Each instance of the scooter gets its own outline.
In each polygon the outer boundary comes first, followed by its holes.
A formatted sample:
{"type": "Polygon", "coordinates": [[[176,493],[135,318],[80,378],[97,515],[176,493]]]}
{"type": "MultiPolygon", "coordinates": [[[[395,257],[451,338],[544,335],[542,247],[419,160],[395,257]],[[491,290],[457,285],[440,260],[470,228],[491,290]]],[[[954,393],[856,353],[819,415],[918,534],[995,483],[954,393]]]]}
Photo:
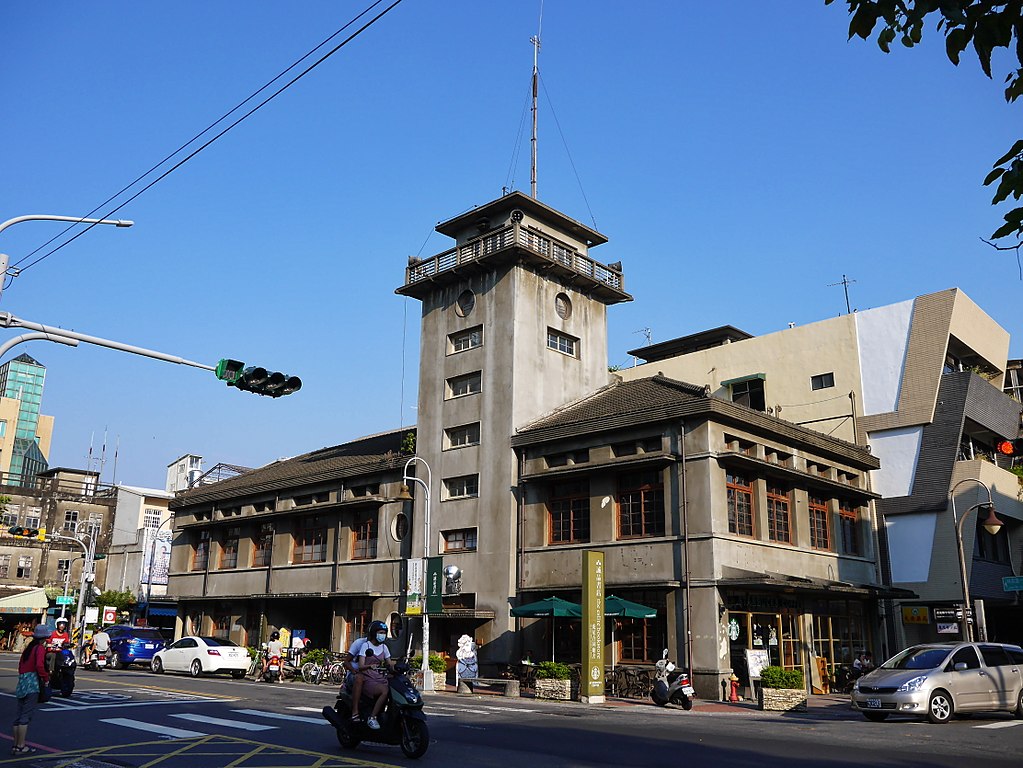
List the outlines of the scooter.
{"type": "Polygon", "coordinates": [[[380,730],[369,729],[365,719],[372,713],[373,700],[363,694],[358,710],[362,716],[362,721],[352,721],[352,700],[351,681],[347,680],[341,687],[334,707],[325,706],[322,711],[324,718],[334,726],[340,746],[345,749],[354,749],[363,741],[399,746],[406,757],[416,759],[425,754],[429,745],[429,732],[423,707],[423,699],[409,677],[410,666],[402,662],[395,665],[393,674],[389,678],[389,688],[385,707],[378,718],[380,730]]]}
{"type": "Polygon", "coordinates": [[[61,696],[65,698],[70,697],[73,692],[75,683],[75,672],[77,663],[71,650],[69,644],[65,643],[61,650],[52,652],[55,657],[50,682],[52,689],[59,692],[61,696]]]}
{"type": "Polygon", "coordinates": [[[94,651],[91,656],[88,663],[88,668],[94,671],[102,671],[107,665],[107,659],[106,652],[98,652],[94,651]]]}
{"type": "Polygon", "coordinates": [[[685,710],[691,710],[693,706],[693,699],[695,692],[690,682],[688,672],[677,668],[675,664],[668,659],[668,650],[664,649],[662,659],[655,664],[656,674],[656,681],[651,692],[651,697],[654,703],[659,706],[664,706],[670,703],[679,705],[685,710]]]}
{"type": "Polygon", "coordinates": [[[276,683],[281,681],[281,660],[279,656],[275,655],[269,657],[269,659],[266,670],[263,675],[263,679],[265,682],[276,683]]]}

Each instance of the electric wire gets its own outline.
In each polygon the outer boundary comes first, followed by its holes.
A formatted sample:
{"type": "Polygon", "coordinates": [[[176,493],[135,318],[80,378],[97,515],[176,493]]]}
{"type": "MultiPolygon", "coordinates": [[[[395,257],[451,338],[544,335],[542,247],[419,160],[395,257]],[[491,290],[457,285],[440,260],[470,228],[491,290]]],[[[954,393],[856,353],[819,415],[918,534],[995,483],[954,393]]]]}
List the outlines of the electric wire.
{"type": "MultiPolygon", "coordinates": [[[[297,82],[353,40],[399,4],[403,0],[394,0],[391,4],[289,81],[225,128],[134,194],[110,210],[103,218],[108,218],[154,186],[297,82]]],[[[201,136],[282,76],[325,44],[322,43],[264,86],[197,136],[201,136]]],[[[91,224],[64,242],[20,269],[19,274],[34,266],[60,250],[97,225],[91,224]]],[[[355,17],[326,41],[331,40],[383,1],[377,0],[365,10],[355,17]]],[[[153,172],[152,168],[107,201],[112,200],[153,172]]],[[[166,159],[155,165],[154,169],[164,164],[166,159]]],[[[178,149],[168,157],[173,157],[182,150],[178,149]]],[[[182,146],[186,147],[195,141],[194,139],[182,146]]],[[[105,203],[94,209],[92,213],[101,208],[105,203]]],[[[76,225],[72,224],[61,235],[76,225]]],[[[37,253],[45,244],[31,253],[37,253]]],[[[19,260],[19,264],[32,254],[19,260]]]]}
{"type": "MultiPolygon", "coordinates": [[[[377,0],[339,29],[254,92],[244,99],[215,121],[166,156],[117,192],[85,214],[82,218],[89,218],[99,210],[116,199],[169,161],[249,102],[340,34],[384,0],[377,0]]],[[[13,264],[13,268],[28,259],[78,225],[78,223],[71,223],[63,230],[13,264]]],[[[97,224],[91,224],[83,233],[97,224]]]]}
{"type": "Polygon", "coordinates": [[[541,75],[540,81],[549,106],[568,158],[571,167],[575,176],[579,189],[595,230],[599,230],[576,167],[563,132],[551,99],[545,83],[541,75]]]}
{"type": "Polygon", "coordinates": [[[531,99],[531,86],[524,101],[519,124],[514,143],[505,185],[505,189],[513,189],[515,181],[515,170],[518,163],[522,144],[522,140],[531,99]]]}

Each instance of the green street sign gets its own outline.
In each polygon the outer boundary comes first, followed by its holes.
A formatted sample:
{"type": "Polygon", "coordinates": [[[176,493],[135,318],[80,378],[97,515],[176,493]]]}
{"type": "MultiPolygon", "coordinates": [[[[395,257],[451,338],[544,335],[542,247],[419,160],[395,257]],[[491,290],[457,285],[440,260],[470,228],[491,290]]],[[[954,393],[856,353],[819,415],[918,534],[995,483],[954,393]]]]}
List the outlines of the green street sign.
{"type": "Polygon", "coordinates": [[[1003,591],[1007,592],[1016,591],[1023,591],[1023,576],[1002,577],[1003,591]]]}
{"type": "Polygon", "coordinates": [[[74,597],[70,596],[65,596],[61,595],[56,597],[56,605],[71,605],[75,603],[74,597]]]}

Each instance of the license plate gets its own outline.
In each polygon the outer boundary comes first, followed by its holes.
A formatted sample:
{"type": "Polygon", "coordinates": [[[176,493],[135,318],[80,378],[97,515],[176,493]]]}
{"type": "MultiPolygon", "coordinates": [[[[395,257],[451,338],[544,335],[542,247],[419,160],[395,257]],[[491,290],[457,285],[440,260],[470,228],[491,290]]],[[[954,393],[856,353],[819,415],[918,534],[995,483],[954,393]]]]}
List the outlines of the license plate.
{"type": "Polygon", "coordinates": [[[880,699],[872,698],[867,698],[866,701],[866,707],[873,709],[880,709],[882,705],[880,699]]]}
{"type": "Polygon", "coordinates": [[[154,648],[154,644],[152,643],[147,643],[143,646],[147,649],[152,649],[154,648]]]}
{"type": "Polygon", "coordinates": [[[692,686],[682,686],[681,689],[684,694],[690,696],[694,695],[695,691],[692,686]]]}

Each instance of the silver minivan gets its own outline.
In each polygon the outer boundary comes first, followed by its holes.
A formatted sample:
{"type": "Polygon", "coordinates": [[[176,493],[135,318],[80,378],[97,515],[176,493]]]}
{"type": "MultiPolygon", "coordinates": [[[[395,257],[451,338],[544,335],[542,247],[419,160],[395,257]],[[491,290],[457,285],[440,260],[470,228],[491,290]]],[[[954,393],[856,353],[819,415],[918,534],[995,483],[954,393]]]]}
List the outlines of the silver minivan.
{"type": "Polygon", "coordinates": [[[1011,712],[1016,718],[1023,718],[1023,648],[1015,645],[981,642],[977,643],[940,643],[917,645],[904,650],[855,682],[851,696],[853,707],[862,712],[868,720],[881,721],[894,714],[926,717],[933,723],[945,723],[956,713],[1003,710],[1011,712]]]}

